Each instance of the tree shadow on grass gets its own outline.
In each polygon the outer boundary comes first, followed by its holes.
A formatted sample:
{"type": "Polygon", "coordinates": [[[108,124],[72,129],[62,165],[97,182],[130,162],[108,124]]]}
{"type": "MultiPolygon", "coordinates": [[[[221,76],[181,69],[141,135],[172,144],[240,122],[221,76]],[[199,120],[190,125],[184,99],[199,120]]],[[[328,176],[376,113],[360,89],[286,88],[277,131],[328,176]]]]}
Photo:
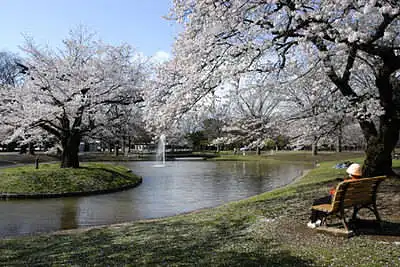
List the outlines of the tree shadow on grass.
{"type": "Polygon", "coordinates": [[[71,240],[66,236],[51,236],[47,237],[34,237],[33,243],[28,236],[21,239],[11,239],[2,241],[0,245],[0,262],[5,265],[1,266],[41,266],[52,265],[56,263],[71,263],[75,262],[74,255],[79,255],[83,262],[85,262],[85,258],[86,250],[95,247],[88,242],[84,240],[75,239],[71,240]]]}
{"type": "Polygon", "coordinates": [[[275,240],[265,237],[258,237],[254,234],[247,234],[244,224],[238,220],[232,223],[228,221],[215,221],[211,220],[205,222],[177,221],[173,222],[157,221],[149,223],[138,223],[128,226],[96,229],[77,234],[41,236],[31,238],[0,241],[0,261],[8,265],[73,265],[92,266],[96,265],[105,266],[127,265],[138,266],[166,266],[171,265],[178,266],[182,265],[191,266],[312,266],[311,260],[298,257],[281,247],[280,243],[275,240]]]}
{"type": "Polygon", "coordinates": [[[82,166],[78,167],[81,169],[92,170],[99,170],[110,173],[112,176],[113,177],[118,176],[122,176],[122,177],[131,179],[133,178],[129,175],[131,171],[129,170],[127,170],[126,174],[122,172],[118,172],[111,169],[109,169],[102,167],[83,166],[82,166]]]}
{"type": "Polygon", "coordinates": [[[365,220],[357,220],[352,223],[353,226],[357,235],[370,235],[389,236],[400,237],[400,223],[396,223],[387,221],[381,221],[380,223],[375,220],[369,220],[363,219],[365,220]]]}
{"type": "MultiPolygon", "coordinates": [[[[269,254],[257,253],[248,253],[240,252],[242,253],[232,252],[222,252],[218,254],[218,263],[215,265],[224,266],[300,266],[298,267],[314,266],[310,260],[305,260],[298,257],[292,255],[287,251],[280,251],[278,252],[269,254]]],[[[205,261],[204,266],[209,265],[205,261]]],[[[213,262],[211,258],[211,262],[213,262]]]]}
{"type": "MultiPolygon", "coordinates": [[[[139,265],[175,265],[198,266],[312,266],[312,261],[291,255],[289,251],[282,249],[279,244],[274,240],[266,238],[256,238],[252,235],[246,234],[244,224],[234,220],[233,225],[230,220],[226,221],[210,222],[210,224],[201,224],[202,227],[195,223],[183,222],[175,222],[171,225],[167,225],[162,222],[155,222],[151,224],[151,228],[147,228],[144,236],[147,241],[138,240],[134,241],[127,238],[121,243],[122,247],[129,246],[134,247],[136,255],[123,253],[125,258],[121,258],[121,250],[117,253],[113,253],[107,258],[113,258],[131,263],[133,262],[139,265]]],[[[134,240],[136,236],[132,236],[134,240]]]]}
{"type": "MultiPolygon", "coordinates": [[[[349,222],[349,228],[352,229],[355,235],[376,236],[387,237],[400,238],[400,223],[385,221],[379,222],[373,219],[357,219],[349,222]]],[[[333,223],[330,223],[329,226],[335,228],[344,229],[341,222],[337,222],[333,223]]]]}

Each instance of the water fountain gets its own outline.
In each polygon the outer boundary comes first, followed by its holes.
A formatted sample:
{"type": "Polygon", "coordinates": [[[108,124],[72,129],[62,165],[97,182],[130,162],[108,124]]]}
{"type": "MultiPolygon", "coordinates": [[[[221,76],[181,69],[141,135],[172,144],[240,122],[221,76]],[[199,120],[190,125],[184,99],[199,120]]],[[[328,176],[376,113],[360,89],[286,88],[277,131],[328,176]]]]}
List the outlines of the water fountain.
{"type": "Polygon", "coordinates": [[[154,166],[156,167],[164,167],[165,165],[166,156],[165,158],[165,152],[166,136],[163,134],[162,134],[159,139],[159,141],[157,146],[156,157],[157,161],[161,163],[158,164],[154,166]]]}

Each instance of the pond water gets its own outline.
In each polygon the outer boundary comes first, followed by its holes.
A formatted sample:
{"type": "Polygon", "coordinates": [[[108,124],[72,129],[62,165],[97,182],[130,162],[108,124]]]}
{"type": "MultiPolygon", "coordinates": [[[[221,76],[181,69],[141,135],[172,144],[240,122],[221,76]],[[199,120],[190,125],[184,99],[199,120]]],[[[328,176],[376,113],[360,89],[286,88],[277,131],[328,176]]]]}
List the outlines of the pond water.
{"type": "Polygon", "coordinates": [[[110,224],[143,219],[164,217],[208,207],[216,206],[227,202],[244,198],[265,192],[289,183],[295,178],[300,176],[305,167],[301,165],[280,165],[257,162],[199,161],[170,161],[163,167],[156,167],[154,162],[136,162],[120,163],[131,169],[137,174],[143,177],[143,183],[137,187],[123,192],[92,196],[37,200],[18,200],[0,201],[0,237],[14,236],[91,226],[110,224]]]}

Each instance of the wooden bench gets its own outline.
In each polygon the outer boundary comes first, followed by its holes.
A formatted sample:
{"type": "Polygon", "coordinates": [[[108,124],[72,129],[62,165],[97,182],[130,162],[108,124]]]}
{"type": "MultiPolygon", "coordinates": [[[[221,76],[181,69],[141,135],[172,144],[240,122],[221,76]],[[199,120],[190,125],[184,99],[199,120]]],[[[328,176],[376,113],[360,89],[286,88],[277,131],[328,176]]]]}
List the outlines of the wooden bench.
{"type": "Polygon", "coordinates": [[[346,220],[345,209],[353,208],[352,220],[356,220],[358,211],[363,208],[366,208],[373,212],[377,221],[381,221],[376,205],[376,200],[378,185],[387,177],[383,176],[378,176],[380,177],[366,178],[344,181],[337,185],[335,195],[333,196],[331,204],[324,204],[312,206],[312,209],[324,212],[326,216],[322,220],[322,226],[327,224],[326,220],[328,216],[335,215],[341,219],[346,231],[349,231],[349,227],[348,220],[346,220]]]}

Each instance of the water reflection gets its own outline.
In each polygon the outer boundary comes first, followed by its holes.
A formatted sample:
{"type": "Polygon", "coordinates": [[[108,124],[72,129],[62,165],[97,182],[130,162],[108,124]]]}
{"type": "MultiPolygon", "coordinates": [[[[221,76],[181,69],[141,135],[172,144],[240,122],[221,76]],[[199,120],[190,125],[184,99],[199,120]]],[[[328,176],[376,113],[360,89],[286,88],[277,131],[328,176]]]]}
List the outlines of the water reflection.
{"type": "Polygon", "coordinates": [[[301,174],[304,166],[294,165],[271,165],[260,162],[235,162],[177,161],[175,162],[168,162],[164,168],[153,168],[154,162],[132,162],[124,164],[139,175],[143,176],[143,182],[140,186],[130,190],[111,194],[76,198],[66,198],[39,200],[24,200],[0,201],[0,237],[19,235],[68,229],[97,225],[103,225],[141,219],[169,216],[201,208],[216,206],[226,202],[243,198],[258,194],[286,184],[301,174]]]}
{"type": "Polygon", "coordinates": [[[74,198],[70,199],[65,199],[62,203],[62,207],[60,221],[60,228],[62,229],[66,229],[77,228],[78,226],[77,217],[78,219],[77,209],[77,205],[78,199],[74,198]]]}

